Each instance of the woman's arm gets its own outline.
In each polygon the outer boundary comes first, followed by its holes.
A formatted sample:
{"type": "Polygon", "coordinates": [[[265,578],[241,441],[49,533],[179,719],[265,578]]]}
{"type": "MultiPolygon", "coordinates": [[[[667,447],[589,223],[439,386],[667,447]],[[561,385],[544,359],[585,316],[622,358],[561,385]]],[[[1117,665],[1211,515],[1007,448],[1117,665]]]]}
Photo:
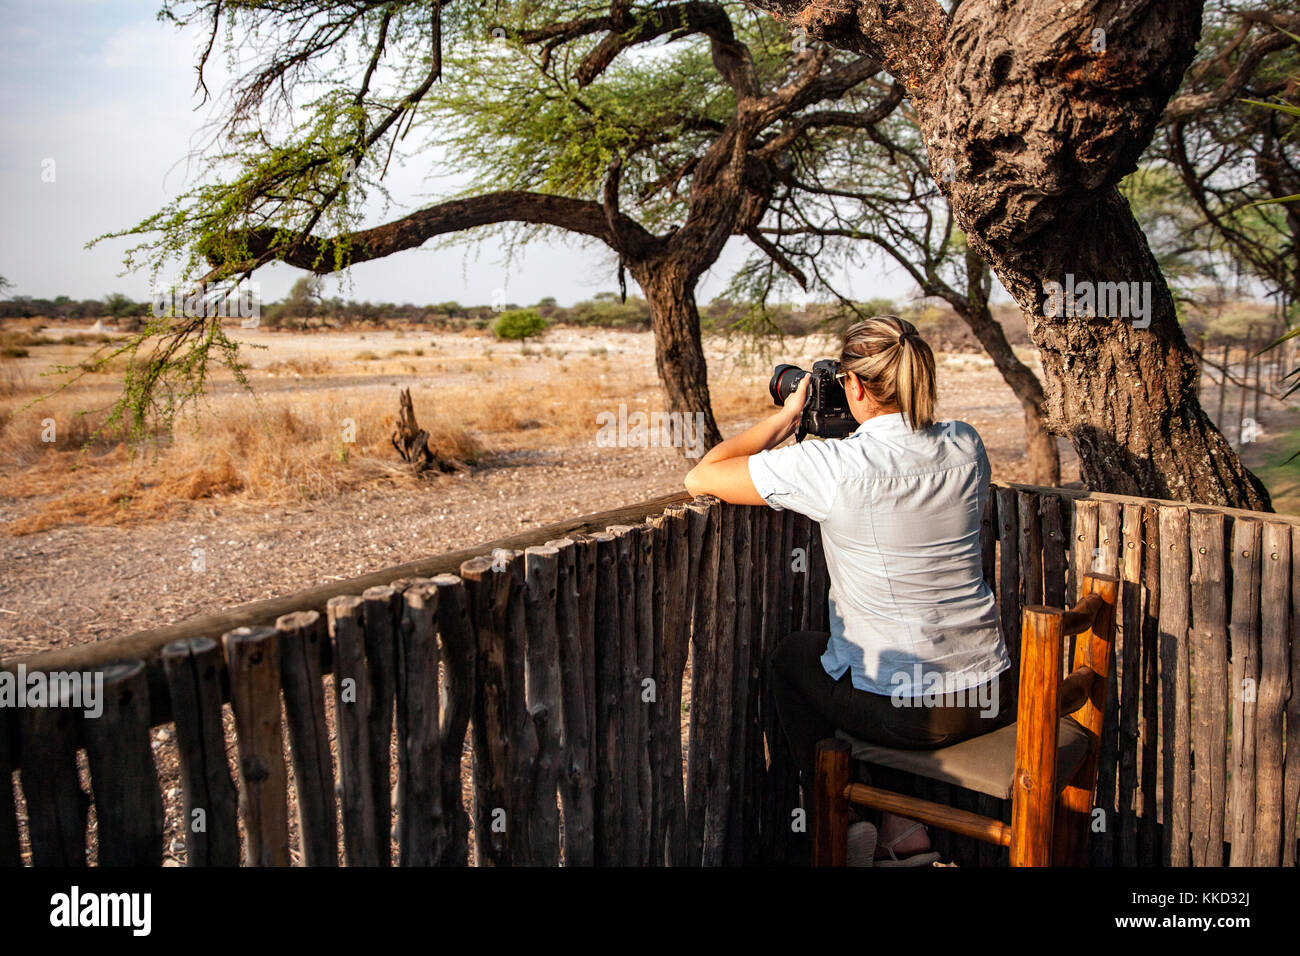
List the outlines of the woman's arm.
{"type": "Polygon", "coordinates": [[[748,462],[750,456],[780,444],[796,430],[807,392],[810,376],[805,375],[794,393],[788,397],[782,408],[737,436],[727,439],[710,449],[685,477],[686,490],[693,495],[710,494],[730,503],[753,505],[767,504],[757,491],[750,476],[748,462]]]}

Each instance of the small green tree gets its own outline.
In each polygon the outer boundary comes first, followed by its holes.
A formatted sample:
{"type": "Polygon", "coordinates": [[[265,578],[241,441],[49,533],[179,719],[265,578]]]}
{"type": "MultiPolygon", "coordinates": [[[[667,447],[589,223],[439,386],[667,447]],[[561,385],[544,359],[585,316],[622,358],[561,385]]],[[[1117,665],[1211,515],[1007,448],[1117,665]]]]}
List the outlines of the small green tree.
{"type": "Polygon", "coordinates": [[[492,331],[499,339],[517,341],[522,341],[542,334],[551,324],[534,309],[523,309],[503,313],[492,326],[492,331]]]}

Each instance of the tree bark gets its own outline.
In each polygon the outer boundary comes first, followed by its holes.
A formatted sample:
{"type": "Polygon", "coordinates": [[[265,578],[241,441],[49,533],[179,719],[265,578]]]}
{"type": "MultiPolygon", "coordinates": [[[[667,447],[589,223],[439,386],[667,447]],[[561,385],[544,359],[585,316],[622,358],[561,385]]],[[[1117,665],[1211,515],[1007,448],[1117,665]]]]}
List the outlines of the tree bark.
{"type": "Polygon", "coordinates": [[[1049,428],[1070,437],[1079,455],[1084,481],[1095,490],[1269,510],[1269,496],[1203,412],[1195,394],[1195,364],[1158,265],[1115,184],[1135,166],[1193,54],[1200,29],[1201,3],[1196,0],[1080,0],[1068,7],[997,0],[965,0],[949,18],[934,0],[750,0],[840,47],[875,57],[908,88],[932,168],[971,246],[986,260],[1021,307],[1043,363],[1049,428]],[[1047,282],[1065,283],[1134,282],[1149,295],[1147,314],[1081,318],[1049,313],[1047,282]]]}
{"type": "Polygon", "coordinates": [[[629,266],[629,270],[644,292],[650,312],[654,334],[656,369],[667,400],[668,410],[683,417],[683,435],[693,436],[697,445],[682,448],[683,453],[699,451],[696,457],[723,440],[712,409],[708,383],[707,365],[702,346],[699,315],[694,296],[695,277],[684,261],[668,258],[629,266]]]}

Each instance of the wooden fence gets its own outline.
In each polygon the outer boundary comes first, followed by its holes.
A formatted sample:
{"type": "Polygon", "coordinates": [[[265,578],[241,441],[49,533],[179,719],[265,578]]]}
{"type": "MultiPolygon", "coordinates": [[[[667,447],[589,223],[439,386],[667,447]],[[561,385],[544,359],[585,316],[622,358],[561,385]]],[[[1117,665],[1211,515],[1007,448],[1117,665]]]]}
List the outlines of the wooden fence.
{"type": "Polygon", "coordinates": [[[1120,577],[1120,617],[1103,735],[1091,850],[1092,865],[1294,866],[1297,858],[1297,808],[1300,798],[1300,604],[1300,518],[1115,496],[1020,486],[994,487],[985,518],[985,576],[997,588],[1004,630],[1014,660],[1019,659],[1018,605],[1070,603],[1077,598],[1077,568],[1089,568],[1120,577]]]}
{"type": "MultiPolygon", "coordinates": [[[[0,786],[0,864],[54,864],[158,864],[163,856],[165,804],[178,801],[187,864],[417,865],[510,864],[702,865],[783,863],[803,822],[794,771],[772,707],[765,665],[776,642],[793,629],[827,629],[827,577],[816,527],[801,515],[701,500],[666,499],[570,522],[475,549],[195,622],[28,659],[28,671],[95,669],[105,674],[105,712],[92,720],[73,708],[0,709],[0,781],[18,768],[26,819],[19,820],[11,788],[0,786]],[[179,759],[180,795],[163,795],[151,746],[151,727],[171,727],[179,759]],[[227,757],[223,719],[228,704],[237,743],[234,775],[227,757]]],[[[1018,660],[1020,607],[1029,603],[1064,604],[1074,599],[1076,568],[1090,566],[1122,578],[1120,634],[1103,740],[1094,865],[1295,865],[1300,746],[1286,747],[1285,726],[1300,727],[1300,651],[1292,637],[1300,596],[1300,519],[1024,486],[994,486],[985,520],[984,559],[1013,658],[1018,660]]],[[[1010,805],[931,781],[901,781],[919,795],[996,816],[1010,805]]],[[[936,846],[963,866],[1004,863],[1006,851],[936,832],[936,846]]]]}

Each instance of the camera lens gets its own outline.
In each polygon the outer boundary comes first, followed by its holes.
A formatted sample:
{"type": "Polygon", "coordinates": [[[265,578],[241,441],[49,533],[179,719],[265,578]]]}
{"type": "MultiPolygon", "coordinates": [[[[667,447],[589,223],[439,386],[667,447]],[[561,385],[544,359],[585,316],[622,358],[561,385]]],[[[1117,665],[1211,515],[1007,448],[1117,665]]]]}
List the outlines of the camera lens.
{"type": "Polygon", "coordinates": [[[772,377],[769,383],[769,391],[775,405],[783,405],[785,401],[797,388],[799,383],[807,373],[796,366],[787,364],[781,364],[776,366],[772,377]]]}

